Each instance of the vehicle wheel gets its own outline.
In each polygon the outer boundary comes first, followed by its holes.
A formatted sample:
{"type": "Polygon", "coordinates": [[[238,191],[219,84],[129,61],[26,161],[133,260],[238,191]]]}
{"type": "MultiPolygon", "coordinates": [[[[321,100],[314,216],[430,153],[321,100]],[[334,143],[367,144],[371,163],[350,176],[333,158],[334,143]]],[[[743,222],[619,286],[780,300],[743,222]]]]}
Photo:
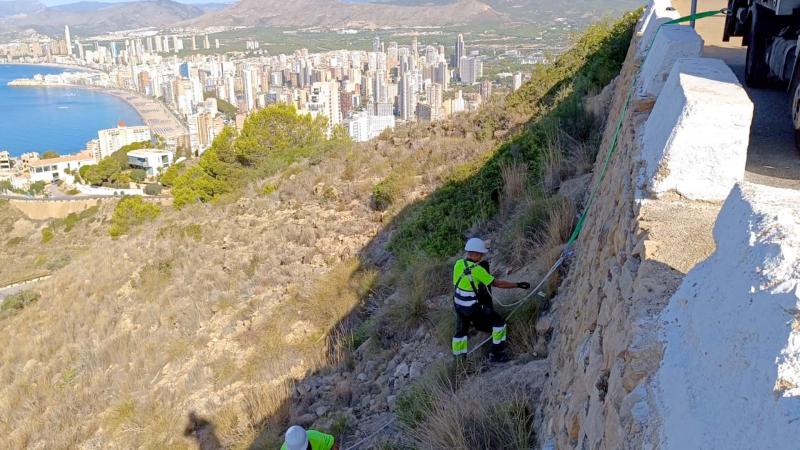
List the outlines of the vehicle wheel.
{"type": "Polygon", "coordinates": [[[795,137],[795,145],[798,150],[800,150],[800,80],[796,79],[793,83],[791,88],[792,96],[791,111],[795,137]]]}
{"type": "Polygon", "coordinates": [[[749,43],[746,54],[745,73],[745,80],[748,86],[757,88],[766,86],[768,80],[769,68],[765,60],[768,34],[764,31],[769,28],[768,17],[768,13],[763,11],[760,6],[754,5],[749,23],[749,43]]]}

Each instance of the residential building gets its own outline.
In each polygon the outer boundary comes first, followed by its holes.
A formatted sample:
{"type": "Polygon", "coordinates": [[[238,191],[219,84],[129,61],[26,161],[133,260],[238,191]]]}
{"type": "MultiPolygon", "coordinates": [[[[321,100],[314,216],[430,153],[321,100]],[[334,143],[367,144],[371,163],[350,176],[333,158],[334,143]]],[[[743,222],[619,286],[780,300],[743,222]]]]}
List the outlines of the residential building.
{"type": "Polygon", "coordinates": [[[12,167],[12,161],[10,155],[8,151],[0,151],[0,171],[10,171],[12,167]]]}
{"type": "Polygon", "coordinates": [[[131,167],[141,169],[145,171],[148,177],[154,177],[160,174],[168,168],[173,163],[174,155],[171,151],[156,149],[140,149],[131,151],[127,153],[128,159],[128,163],[131,167]]]}
{"type": "Polygon", "coordinates": [[[376,137],[387,128],[392,129],[395,127],[395,118],[393,114],[379,116],[373,115],[367,111],[353,114],[353,116],[345,121],[346,126],[349,134],[352,139],[358,142],[362,142],[367,141],[376,137]]]}
{"type": "Polygon", "coordinates": [[[98,161],[110,155],[124,146],[137,142],[150,141],[151,137],[150,129],[146,126],[138,126],[128,127],[121,123],[117,128],[101,130],[98,133],[99,145],[94,156],[98,161]]]}
{"type": "Polygon", "coordinates": [[[30,178],[32,182],[43,181],[47,183],[65,179],[68,171],[74,171],[83,166],[97,163],[93,154],[89,151],[85,151],[74,155],[68,155],[55,158],[31,160],[28,163],[30,178]]]}

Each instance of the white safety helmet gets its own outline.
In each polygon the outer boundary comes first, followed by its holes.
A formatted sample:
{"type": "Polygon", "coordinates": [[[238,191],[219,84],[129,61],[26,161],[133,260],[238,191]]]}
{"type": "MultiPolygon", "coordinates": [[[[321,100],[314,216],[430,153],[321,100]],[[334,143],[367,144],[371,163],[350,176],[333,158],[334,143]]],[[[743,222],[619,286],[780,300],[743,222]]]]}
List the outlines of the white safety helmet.
{"type": "Polygon", "coordinates": [[[306,430],[302,427],[298,425],[294,425],[288,429],[285,435],[285,443],[288,450],[306,450],[308,445],[308,440],[306,430]]]}
{"type": "Polygon", "coordinates": [[[465,251],[469,252],[473,252],[485,254],[488,253],[488,249],[485,243],[482,239],[476,238],[472,238],[467,241],[465,247],[465,251]]]}

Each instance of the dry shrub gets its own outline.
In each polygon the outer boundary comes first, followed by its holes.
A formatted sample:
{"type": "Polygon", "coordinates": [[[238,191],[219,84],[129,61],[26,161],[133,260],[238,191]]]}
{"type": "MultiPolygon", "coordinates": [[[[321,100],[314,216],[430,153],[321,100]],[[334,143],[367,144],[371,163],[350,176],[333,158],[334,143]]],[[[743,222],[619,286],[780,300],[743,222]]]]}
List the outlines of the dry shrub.
{"type": "Polygon", "coordinates": [[[524,392],[520,390],[505,388],[492,388],[483,381],[468,385],[457,392],[446,386],[434,386],[430,408],[426,413],[426,419],[410,432],[417,448],[434,450],[449,449],[467,450],[474,449],[529,449],[535,446],[533,426],[533,410],[524,392]]]}
{"type": "Polygon", "coordinates": [[[595,155],[588,144],[573,137],[561,128],[556,126],[547,130],[545,134],[545,141],[541,150],[542,154],[542,159],[539,174],[543,190],[548,193],[556,192],[562,181],[570,177],[583,174],[591,170],[595,155]]]}
{"type": "Polygon", "coordinates": [[[230,402],[217,413],[213,421],[216,425],[219,437],[225,448],[240,449],[245,449],[251,446],[258,448],[276,448],[280,445],[281,439],[280,431],[291,416],[291,396],[295,387],[292,382],[287,381],[276,384],[266,384],[249,389],[236,401],[230,402]]]}
{"type": "Polygon", "coordinates": [[[449,280],[451,275],[449,262],[426,256],[417,256],[410,261],[394,275],[397,281],[398,297],[378,319],[373,332],[382,346],[387,347],[397,339],[404,339],[428,319],[430,315],[430,300],[449,291],[450,287],[449,280]]]}
{"type": "Polygon", "coordinates": [[[499,233],[498,240],[500,244],[498,248],[500,260],[512,267],[522,267],[536,260],[544,267],[549,267],[558,257],[564,244],[568,239],[575,221],[575,206],[570,200],[557,196],[545,197],[534,191],[529,191],[514,213],[507,221],[499,233]]]}
{"type": "Polygon", "coordinates": [[[500,164],[500,170],[503,181],[503,185],[501,201],[501,212],[504,216],[510,214],[518,203],[524,196],[526,192],[528,181],[528,165],[520,162],[506,163],[505,162],[500,164]]]}

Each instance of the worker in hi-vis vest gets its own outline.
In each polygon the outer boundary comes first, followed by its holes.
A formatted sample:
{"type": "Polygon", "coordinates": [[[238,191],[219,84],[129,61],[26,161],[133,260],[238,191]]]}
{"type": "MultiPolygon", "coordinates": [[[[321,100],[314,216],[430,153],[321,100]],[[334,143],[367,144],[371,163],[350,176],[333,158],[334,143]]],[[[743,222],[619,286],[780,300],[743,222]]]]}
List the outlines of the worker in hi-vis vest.
{"type": "Polygon", "coordinates": [[[339,446],[336,444],[333,436],[314,430],[306,430],[302,427],[298,425],[294,425],[287,430],[284,443],[280,450],[339,450],[339,446]]]}
{"type": "Polygon", "coordinates": [[[454,266],[453,277],[453,283],[455,288],[454,301],[454,306],[457,318],[456,329],[452,342],[452,352],[454,356],[466,355],[468,351],[468,334],[471,323],[480,331],[491,332],[492,336],[492,346],[490,357],[493,362],[502,362],[508,359],[505,352],[505,346],[507,330],[505,320],[494,311],[491,296],[491,287],[507,289],[515,288],[530,289],[530,284],[526,282],[514,282],[498,279],[489,274],[488,263],[483,259],[488,252],[487,246],[481,239],[473,238],[468,240],[465,247],[466,257],[458,260],[454,266]]]}

